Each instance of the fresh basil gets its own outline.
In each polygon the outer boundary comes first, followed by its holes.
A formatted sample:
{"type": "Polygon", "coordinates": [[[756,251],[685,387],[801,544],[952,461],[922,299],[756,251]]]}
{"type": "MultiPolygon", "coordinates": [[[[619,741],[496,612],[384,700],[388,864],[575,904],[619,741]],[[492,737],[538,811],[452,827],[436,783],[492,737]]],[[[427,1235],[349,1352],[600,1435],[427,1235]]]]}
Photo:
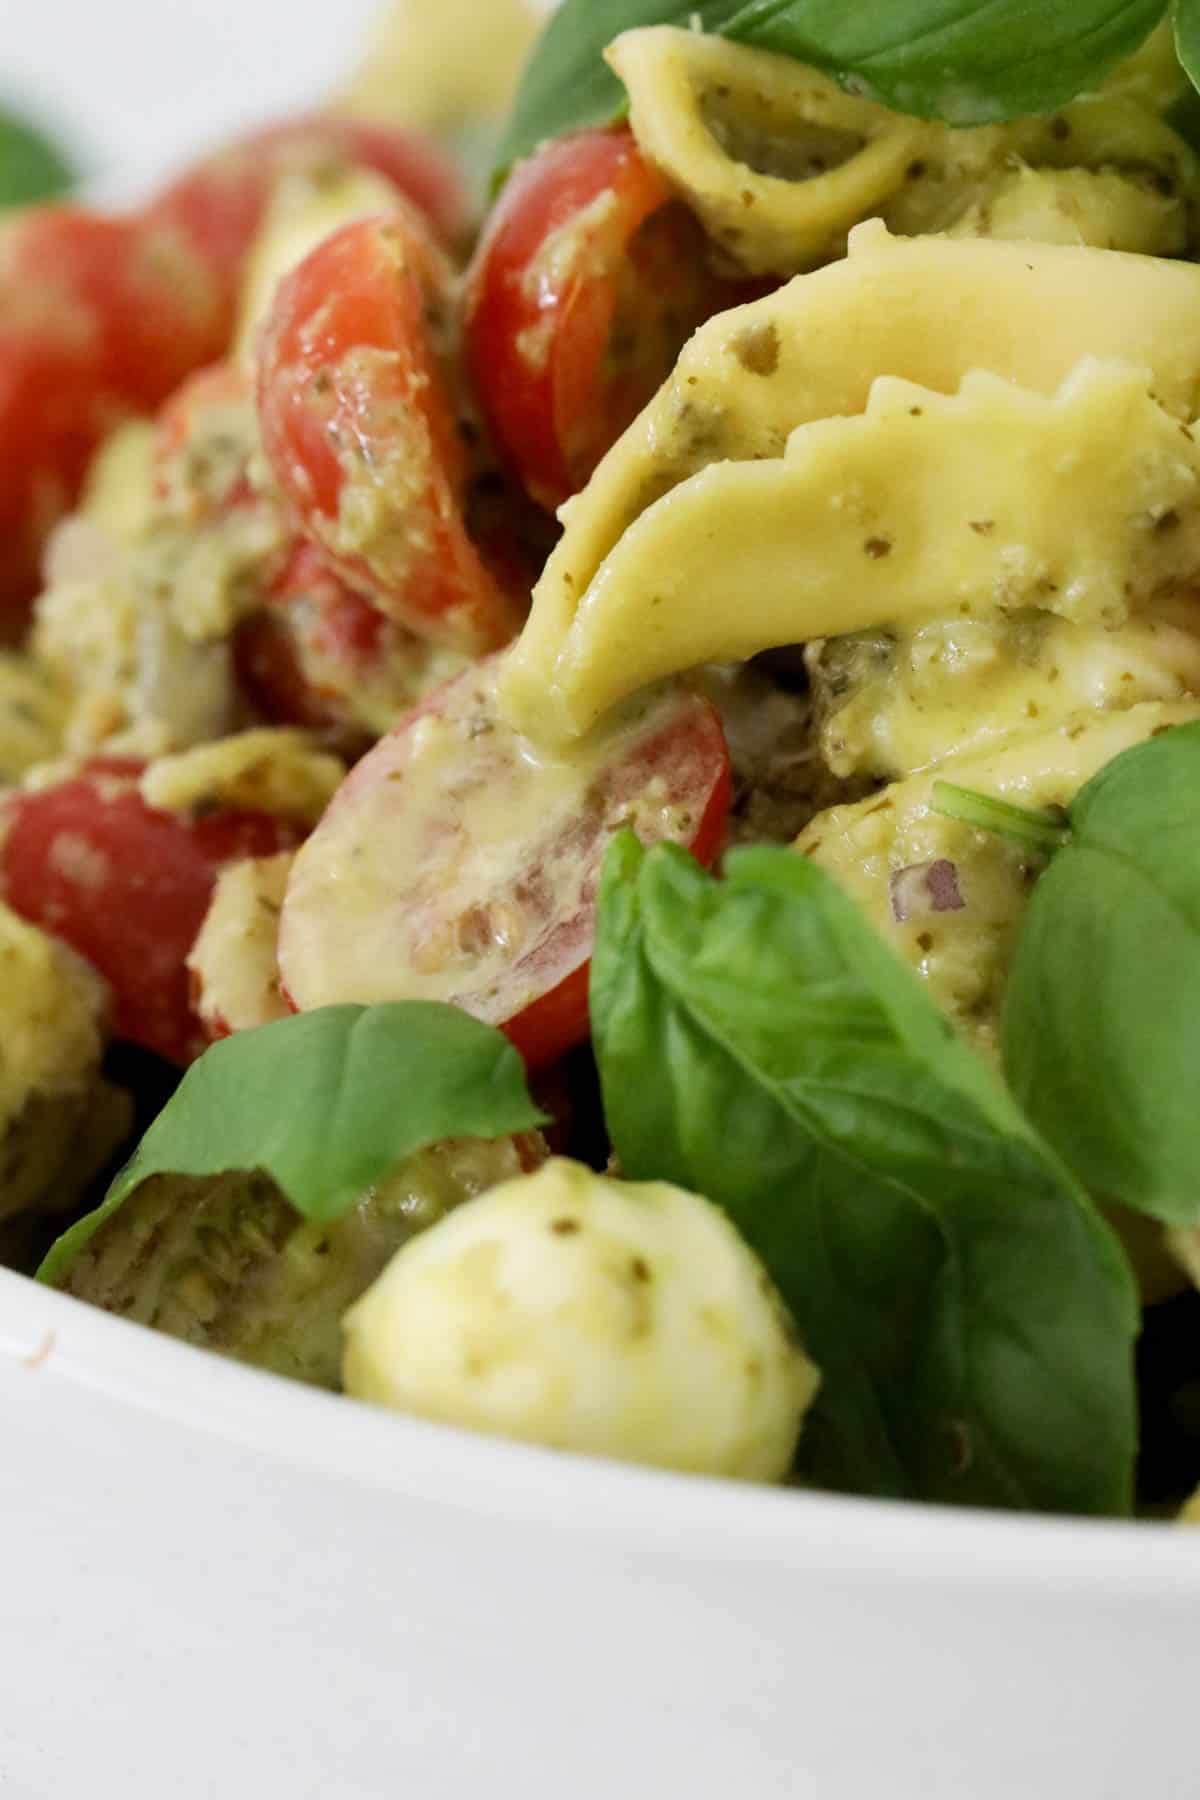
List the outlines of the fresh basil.
{"type": "Polygon", "coordinates": [[[1175,1224],[1200,1224],[1200,891],[1200,729],[1200,723],[1176,727],[1120,754],[1080,790],[1069,809],[1070,835],[1034,888],[1010,972],[1004,1022],[1005,1064],[1010,1086],[1034,1122],[1090,1191],[1175,1224]]]}
{"type": "MultiPolygon", "coordinates": [[[[1180,62],[1195,89],[1200,89],[1200,0],[1174,0],[1173,15],[1176,50],[1180,62]]],[[[1187,127],[1197,122],[1196,108],[1187,104],[1188,96],[1177,104],[1175,110],[1180,116],[1178,124],[1190,141],[1196,141],[1187,127]]]]}
{"type": "Polygon", "coordinates": [[[98,1207],[56,1241],[38,1272],[39,1279],[55,1284],[104,1221],[150,1176],[166,1173],[195,1176],[259,1169],[270,1175],[299,1213],[318,1222],[336,1221],[406,1157],[449,1137],[495,1138],[547,1122],[528,1095],[522,1059],[502,1034],[448,1005],[413,1001],[373,1006],[342,1005],[320,1008],[232,1036],[212,1046],[192,1067],[98,1207]]]}
{"type": "Polygon", "coordinates": [[[1036,1137],[998,1080],[960,1040],[835,882],[803,857],[779,848],[736,851],[718,883],[675,847],[644,850],[628,832],[613,841],[603,874],[591,989],[593,1029],[609,1131],[628,1176],[672,1180],[720,1202],[764,1260],[822,1371],[822,1387],[801,1442],[802,1472],[818,1484],[864,1493],[1090,1513],[1123,1513],[1129,1508],[1135,1432],[1131,1353],[1139,1319],[1130,1274],[1116,1242],[1066,1170],[1036,1137]]]}
{"type": "MultiPolygon", "coordinates": [[[[602,52],[622,31],[651,24],[689,25],[794,58],[827,71],[845,85],[907,113],[972,125],[1051,111],[1101,80],[1143,41],[1164,13],[1164,0],[855,0],[647,0],[564,0],[543,31],[525,71],[499,159],[502,170],[549,138],[622,116],[625,92],[603,61],[602,52]]],[[[1192,14],[1200,0],[1187,0],[1180,15],[1192,14]]]]}
{"type": "Polygon", "coordinates": [[[24,204],[61,195],[71,188],[75,180],[75,171],[65,151],[42,132],[25,120],[7,112],[0,111],[0,207],[24,204]]]}

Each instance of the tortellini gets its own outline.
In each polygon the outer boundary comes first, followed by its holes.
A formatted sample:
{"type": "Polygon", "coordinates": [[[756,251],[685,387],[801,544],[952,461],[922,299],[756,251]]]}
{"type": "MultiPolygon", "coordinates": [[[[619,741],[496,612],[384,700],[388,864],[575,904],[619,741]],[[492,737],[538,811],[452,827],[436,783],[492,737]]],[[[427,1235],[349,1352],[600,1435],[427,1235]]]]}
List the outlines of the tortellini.
{"type": "Polygon", "coordinates": [[[345,776],[345,764],[336,756],[317,747],[309,732],[290,727],[258,727],[160,758],[150,764],[140,782],[142,796],[148,806],[168,811],[197,812],[227,808],[265,812],[296,819],[313,826],[345,776]]]}
{"type": "Polygon", "coordinates": [[[128,1129],[130,1110],[126,1097],[101,1080],[99,1066],[107,1035],[108,994],[103,980],[75,953],[0,904],[0,991],[4,998],[4,1032],[0,1047],[0,1221],[32,1208],[69,1206],[128,1129]]]}
{"type": "MultiPolygon", "coordinates": [[[[986,1060],[1000,1063],[1001,1014],[1008,971],[1042,858],[1018,843],[943,816],[934,809],[933,782],[940,779],[1034,808],[1065,805],[1111,758],[1169,727],[1200,719],[1200,699],[1169,703],[1143,703],[1109,714],[1081,710],[1051,729],[1018,720],[1002,743],[943,762],[934,772],[913,775],[857,803],[833,807],[814,818],[796,840],[796,848],[828,871],[861,907],[889,946],[923,978],[932,999],[986,1060]]],[[[1157,1222],[1117,1207],[1108,1208],[1148,1304],[1186,1286],[1183,1269],[1200,1276],[1195,1234],[1166,1234],[1157,1222]]]]}
{"type": "Polygon", "coordinates": [[[632,128],[642,150],[687,201],[712,238],[737,265],[754,273],[794,273],[841,253],[849,226],[875,212],[902,184],[930,134],[926,123],[845,93],[832,79],[792,59],[746,48],[714,36],[663,26],[627,31],[608,48],[607,59],[629,92],[632,128]]]}
{"type": "Polygon", "coordinates": [[[532,614],[501,681],[501,699],[515,725],[546,741],[577,736],[622,696],[646,682],[705,660],[728,660],[778,645],[957,610],[1033,606],[1116,624],[1139,597],[1197,571],[1196,448],[1189,429],[1200,388],[1200,268],[1080,248],[892,237],[876,222],[854,232],[848,258],[703,326],[684,350],[672,376],[562,513],[566,529],[535,590],[532,614]]]}
{"type": "Polygon", "coordinates": [[[67,710],[66,696],[48,674],[17,652],[0,649],[0,784],[16,783],[35,764],[50,759],[57,753],[67,710]]]}
{"type": "Polygon", "coordinates": [[[726,260],[751,273],[794,274],[843,254],[849,229],[874,214],[903,234],[946,231],[1175,255],[1188,248],[1200,182],[1200,166],[1184,139],[1129,91],[1079,100],[1052,116],[966,130],[903,115],[845,92],[832,78],[793,60],[698,32],[657,25],[624,33],[610,48],[607,58],[629,92],[632,126],[643,152],[694,210],[726,260]]]}
{"type": "Polygon", "coordinates": [[[1121,709],[1143,701],[1177,699],[1200,692],[1200,607],[1190,594],[1161,595],[1118,626],[1079,624],[1033,608],[988,617],[952,615],[903,628],[884,629],[812,643],[805,652],[814,697],[820,758],[832,776],[898,778],[954,755],[982,750],[1015,730],[1046,730],[1075,711],[1121,709]]]}
{"type": "Polygon", "coordinates": [[[284,852],[271,857],[242,859],[226,866],[218,876],[206,916],[186,960],[196,1012],[211,1035],[217,1036],[262,1025],[288,1016],[290,1010],[282,994],[277,955],[279,920],[294,853],[284,852]]]}
{"type": "Polygon", "coordinates": [[[387,0],[363,62],[338,98],[338,109],[372,120],[424,130],[443,131],[500,115],[510,100],[522,65],[540,26],[540,8],[529,0],[440,0],[387,0]]]}
{"type": "Polygon", "coordinates": [[[933,784],[938,778],[1035,808],[1065,804],[1107,761],[1159,730],[1200,718],[1200,700],[1146,704],[1107,714],[1081,712],[1049,731],[1032,728],[980,753],[948,760],[932,773],[917,774],[855,804],[833,807],[814,818],[797,839],[796,848],[829,871],[860,905],[892,948],[922,976],[939,1006],[987,1057],[998,1057],[1000,1003],[1009,963],[1037,867],[1026,847],[943,816],[933,808],[933,784]],[[952,865],[954,891],[924,893],[915,882],[916,896],[908,896],[896,878],[943,863],[952,865]]]}

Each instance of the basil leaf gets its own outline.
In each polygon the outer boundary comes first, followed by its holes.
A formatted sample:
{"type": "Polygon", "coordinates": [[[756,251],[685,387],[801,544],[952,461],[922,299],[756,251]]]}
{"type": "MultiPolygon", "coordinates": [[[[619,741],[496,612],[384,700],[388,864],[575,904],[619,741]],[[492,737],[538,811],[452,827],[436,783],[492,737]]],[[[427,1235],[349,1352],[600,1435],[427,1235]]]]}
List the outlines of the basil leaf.
{"type": "Polygon", "coordinates": [[[30,123],[9,113],[0,111],[0,207],[24,204],[65,193],[74,185],[75,171],[64,150],[30,123]]]}
{"type": "Polygon", "coordinates": [[[624,90],[602,61],[602,52],[620,32],[639,26],[695,22],[706,31],[789,56],[827,71],[844,84],[904,112],[972,125],[1050,111],[1097,83],[1144,40],[1164,12],[1164,0],[855,0],[699,0],[565,0],[544,29],[524,73],[500,159],[502,170],[546,139],[623,115],[624,90]]]}
{"type": "Polygon", "coordinates": [[[150,1176],[165,1173],[203,1177],[238,1170],[267,1172],[300,1213],[317,1222],[331,1222],[350,1210],[368,1189],[414,1153],[449,1137],[495,1138],[538,1126],[547,1120],[529,1098],[521,1056],[500,1032],[447,1005],[414,1001],[373,1006],[343,1005],[320,1008],[232,1036],[211,1046],[192,1067],[98,1207],[56,1241],[38,1272],[39,1279],[55,1283],[105,1220],[150,1176]]]}
{"type": "MultiPolygon", "coordinates": [[[[1200,88],[1200,0],[1174,0],[1173,18],[1176,50],[1179,60],[1196,90],[1200,88]]],[[[1185,96],[1184,100],[1177,102],[1170,121],[1194,144],[1195,139],[1187,127],[1196,122],[1196,108],[1187,104],[1189,97],[1185,96]]]]}
{"type": "Polygon", "coordinates": [[[1200,1224],[1200,1133],[1196,1092],[1200,1064],[1200,725],[1187,723],[1119,754],[1080,790],[1069,810],[1071,838],[1052,860],[1033,892],[1009,976],[1004,1025],[1005,1064],[1011,1087],[1039,1128],[1090,1191],[1174,1224],[1200,1224]]]}
{"type": "Polygon", "coordinates": [[[514,109],[497,156],[497,180],[501,179],[514,162],[531,154],[542,142],[588,126],[605,125],[625,115],[625,89],[603,60],[603,51],[622,32],[639,26],[668,24],[683,28],[696,19],[705,31],[716,32],[740,9],[741,0],[651,0],[563,0],[543,28],[524,71],[514,103],[514,109]]]}
{"type": "Polygon", "coordinates": [[[728,857],[726,880],[717,884],[677,848],[644,849],[626,833],[611,847],[602,882],[591,991],[593,1028],[609,1129],[626,1174],[677,1182],[722,1204],[769,1268],[822,1372],[822,1386],[801,1442],[802,1471],[819,1484],[863,1493],[1092,1513],[1128,1510],[1135,1434],[1131,1361],[1139,1317],[1129,1271],[1115,1240],[1060,1163],[1040,1143],[998,1080],[964,1045],[833,880],[790,850],[746,849],[728,857]]]}

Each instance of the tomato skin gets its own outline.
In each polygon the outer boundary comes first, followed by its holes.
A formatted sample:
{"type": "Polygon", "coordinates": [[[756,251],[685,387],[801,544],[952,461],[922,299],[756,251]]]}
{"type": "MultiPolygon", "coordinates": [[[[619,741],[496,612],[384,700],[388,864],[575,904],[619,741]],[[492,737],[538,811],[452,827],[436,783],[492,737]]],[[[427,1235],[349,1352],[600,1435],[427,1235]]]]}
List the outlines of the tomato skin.
{"type": "Polygon", "coordinates": [[[275,185],[290,171],[314,168],[333,158],[372,169],[393,183],[400,194],[421,212],[444,243],[454,244],[464,233],[468,209],[462,183],[453,163],[432,140],[404,129],[375,126],[331,115],[313,114],[275,124],[227,145],[182,174],[159,194],[148,209],[151,217],[171,226],[190,244],[217,283],[231,319],[244,262],[264,218],[275,185]]]}
{"type": "Polygon", "coordinates": [[[263,443],[272,473],[300,532],[314,544],[340,579],[417,635],[475,655],[509,641],[518,623],[514,605],[492,576],[467,532],[463,510],[470,471],[466,448],[456,426],[448,368],[436,341],[451,308],[451,271],[414,213],[399,209],[394,215],[350,223],[324,241],[280,285],[259,342],[258,401],[263,443]]]}
{"type": "Polygon", "coordinates": [[[14,220],[0,240],[0,633],[11,637],[20,631],[37,584],[40,552],[49,529],[75,500],[93,450],[123,414],[156,406],[190,370],[221,352],[226,328],[223,307],[203,268],[179,239],[134,217],[105,217],[64,205],[31,210],[14,220]]]}
{"type": "Polygon", "coordinates": [[[293,822],[259,813],[222,810],[194,820],[148,808],[137,789],[143,765],[127,759],[105,758],[88,763],[80,774],[51,788],[13,795],[5,804],[0,852],[0,893],[15,912],[70,944],[108,980],[113,992],[115,1034],[185,1065],[205,1046],[205,1034],[191,1007],[185,959],[205,915],[218,869],[231,860],[271,854],[299,843],[305,832],[293,822]]]}
{"type": "Polygon", "coordinates": [[[351,771],[291,869],[281,918],[279,960],[283,995],[296,1010],[344,1001],[365,1003],[412,998],[450,1002],[506,1032],[532,1070],[546,1067],[588,1036],[588,969],[593,938],[595,896],[605,849],[613,832],[633,820],[645,842],[669,838],[709,862],[720,848],[731,795],[730,761],[720,718],[709,702],[677,685],[651,697],[581,764],[545,763],[533,746],[509,731],[495,710],[492,673],[486,664],[468,669],[422,702],[351,771]]]}
{"type": "Polygon", "coordinates": [[[533,498],[551,510],[582,487],[600,458],[657,390],[694,326],[744,294],[710,274],[705,264],[703,233],[640,152],[627,128],[584,130],[548,144],[515,170],[487,222],[467,278],[466,344],[469,369],[494,438],[533,498]]]}

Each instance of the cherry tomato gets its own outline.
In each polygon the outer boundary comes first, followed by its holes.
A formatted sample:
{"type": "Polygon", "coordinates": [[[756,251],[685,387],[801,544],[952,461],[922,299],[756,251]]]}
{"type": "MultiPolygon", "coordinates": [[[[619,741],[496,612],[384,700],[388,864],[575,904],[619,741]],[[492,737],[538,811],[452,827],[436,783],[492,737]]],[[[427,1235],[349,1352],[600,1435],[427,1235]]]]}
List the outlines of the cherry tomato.
{"type": "Polygon", "coordinates": [[[517,626],[515,608],[488,570],[467,532],[463,511],[470,473],[467,448],[456,424],[447,346],[452,272],[411,209],[353,223],[332,234],[281,282],[259,343],[259,417],[267,460],[299,528],[342,580],[416,634],[475,655],[508,641],[517,626]]]}
{"type": "Polygon", "coordinates": [[[277,181],[290,170],[334,157],[366,164],[386,176],[450,238],[461,231],[464,215],[462,188],[450,163],[434,146],[414,134],[316,116],[271,128],[213,157],[172,184],[139,215],[101,216],[70,205],[33,208],[8,223],[0,237],[0,641],[20,635],[37,588],[41,552],[51,526],[75,502],[93,450],[125,413],[156,409],[188,374],[223,354],[230,339],[244,262],[277,181]]]}
{"type": "Polygon", "coordinates": [[[0,850],[0,894],[17,913],[69,943],[107,979],[113,991],[116,1035],[184,1064],[202,1049],[206,1037],[190,1006],[185,960],[206,913],[218,869],[233,860],[270,855],[298,843],[305,833],[296,823],[259,813],[219,811],[193,820],[148,808],[138,790],[141,764],[124,759],[96,759],[77,776],[44,790],[13,795],[5,804],[3,844],[0,850]]]}
{"type": "Polygon", "coordinates": [[[130,217],[101,217],[73,207],[34,209],[11,222],[0,239],[0,634],[11,637],[22,625],[38,581],[39,556],[48,531],[76,498],[93,450],[123,414],[157,406],[189,371],[220,353],[226,328],[223,308],[205,271],[182,241],[168,231],[130,217]]]}
{"type": "Polygon", "coordinates": [[[154,440],[154,478],[156,495],[176,514],[200,521],[258,501],[249,476],[249,466],[257,441],[253,382],[248,373],[235,363],[223,361],[198,370],[184,381],[158,413],[154,440]]]}
{"type": "Polygon", "coordinates": [[[450,244],[462,237],[468,212],[462,183],[452,161],[428,138],[397,128],[381,127],[328,115],[312,115],[269,127],[223,148],[178,177],[150,204],[149,216],[173,226],[191,244],[218,285],[231,321],[245,259],[257,234],[277,182],[291,171],[310,170],[332,160],[358,164],[380,173],[427,218],[441,239],[450,244]]]}
{"type": "Polygon", "coordinates": [[[586,130],[550,143],[515,170],[488,221],[467,280],[466,344],[469,369],[494,438],[534,498],[551,510],[583,486],[597,462],[661,385],[688,336],[703,319],[746,295],[707,270],[703,231],[641,155],[628,130],[586,130]]]}
{"type": "Polygon", "coordinates": [[[730,795],[729,758],[717,713],[705,700],[678,685],[640,696],[567,760],[547,758],[505,726],[495,709],[492,661],[473,667],[448,684],[373,748],[344,782],[292,868],[281,920],[279,959],[285,995],[299,1010],[339,1001],[370,1002],[408,998],[448,1001],[505,1030],[533,1068],[550,1062],[588,1034],[587,983],[597,883],[608,839],[621,825],[631,825],[647,843],[666,838],[687,845],[701,861],[711,861],[720,843],[730,795]]]}
{"type": "Polygon", "coordinates": [[[354,751],[360,751],[410,707],[430,684],[431,647],[381,612],[370,600],[346,586],[326,565],[315,547],[298,541],[269,590],[264,607],[242,622],[235,641],[235,660],[240,687],[260,713],[270,721],[338,732],[354,751]]]}

